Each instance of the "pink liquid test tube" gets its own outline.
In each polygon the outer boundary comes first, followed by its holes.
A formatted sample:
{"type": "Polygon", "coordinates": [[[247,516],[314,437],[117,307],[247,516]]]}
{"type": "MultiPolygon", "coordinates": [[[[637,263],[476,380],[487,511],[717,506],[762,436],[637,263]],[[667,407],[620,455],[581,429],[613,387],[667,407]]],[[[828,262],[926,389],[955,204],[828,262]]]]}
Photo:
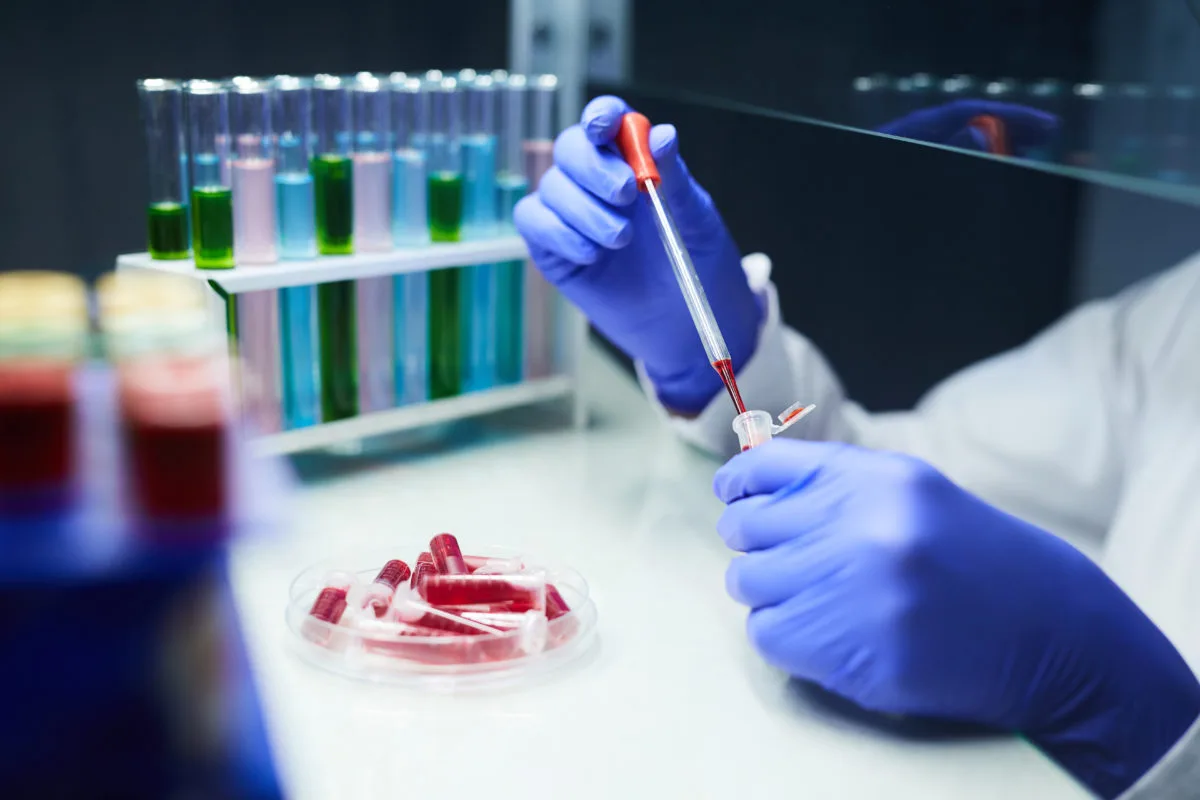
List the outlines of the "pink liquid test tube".
{"type": "Polygon", "coordinates": [[[232,164],[232,190],[235,261],[240,264],[254,265],[273,264],[278,260],[276,241],[276,198],[275,169],[273,160],[264,158],[235,159],[232,164]]]}
{"type": "Polygon", "coordinates": [[[393,248],[391,223],[391,155],[386,152],[356,152],[353,157],[354,236],[356,252],[387,252],[393,248]]]}
{"type": "Polygon", "coordinates": [[[272,136],[269,82],[240,77],[230,81],[229,109],[234,151],[230,164],[233,208],[234,257],[237,264],[273,264],[278,260],[277,239],[274,136],[272,136]]]}
{"type": "Polygon", "coordinates": [[[437,571],[442,574],[455,575],[464,575],[469,573],[460,547],[456,537],[448,533],[443,533],[433,537],[430,543],[430,549],[437,571]]]}
{"type": "Polygon", "coordinates": [[[310,641],[323,646],[329,645],[334,633],[328,626],[335,626],[340,622],[347,606],[347,588],[329,586],[320,591],[309,613],[310,618],[304,627],[304,634],[310,641]]]}
{"type": "Polygon", "coordinates": [[[416,567],[411,576],[410,588],[414,588],[418,587],[420,583],[426,575],[432,574],[436,574],[436,568],[432,562],[418,561],[416,567]]]}
{"type": "Polygon", "coordinates": [[[358,389],[360,414],[390,409],[395,406],[395,382],[393,378],[395,360],[393,356],[394,341],[393,330],[394,309],[393,280],[391,276],[358,279],[355,283],[358,380],[358,389]]]}
{"type": "Polygon", "coordinates": [[[280,322],[277,290],[263,290],[237,295],[238,336],[242,361],[241,391],[247,414],[261,433],[274,433],[281,430],[282,392],[280,322]]]}
{"type": "MultiPolygon", "coordinates": [[[[472,555],[463,555],[464,562],[469,572],[474,573],[479,570],[486,570],[496,574],[512,572],[521,572],[524,568],[524,564],[519,557],[499,557],[472,555]]],[[[433,563],[432,554],[425,550],[418,556],[418,563],[423,560],[433,563]]]]}
{"type": "Polygon", "coordinates": [[[418,593],[430,604],[438,607],[505,604],[513,611],[542,610],[546,608],[546,584],[542,577],[534,575],[487,575],[439,574],[425,576],[417,586],[418,593]]]}

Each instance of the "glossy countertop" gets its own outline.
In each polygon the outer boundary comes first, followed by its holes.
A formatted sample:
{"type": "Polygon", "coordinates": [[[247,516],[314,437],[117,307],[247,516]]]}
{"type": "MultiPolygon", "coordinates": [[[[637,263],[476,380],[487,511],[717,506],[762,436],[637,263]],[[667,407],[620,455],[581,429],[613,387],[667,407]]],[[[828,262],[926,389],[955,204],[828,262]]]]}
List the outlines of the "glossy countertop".
{"type": "Polygon", "coordinates": [[[289,797],[305,800],[357,798],[541,799],[684,798],[1085,798],[1087,793],[1031,746],[1016,737],[980,735],[866,716],[764,665],[743,635],[746,612],[725,595],[722,576],[731,556],[713,529],[722,507],[710,491],[716,461],[676,441],[625,371],[595,348],[586,355],[585,381],[592,420],[586,431],[568,428],[566,415],[513,411],[451,431],[446,441],[414,445],[403,453],[310,458],[297,462],[301,480],[289,533],[237,546],[231,559],[234,587],[276,758],[289,797]],[[598,637],[587,655],[534,682],[501,690],[448,693],[355,681],[311,667],[291,650],[284,614],[290,582],[306,566],[341,554],[396,547],[402,556],[445,529],[465,543],[502,545],[576,568],[587,578],[599,613],[598,637]]]}

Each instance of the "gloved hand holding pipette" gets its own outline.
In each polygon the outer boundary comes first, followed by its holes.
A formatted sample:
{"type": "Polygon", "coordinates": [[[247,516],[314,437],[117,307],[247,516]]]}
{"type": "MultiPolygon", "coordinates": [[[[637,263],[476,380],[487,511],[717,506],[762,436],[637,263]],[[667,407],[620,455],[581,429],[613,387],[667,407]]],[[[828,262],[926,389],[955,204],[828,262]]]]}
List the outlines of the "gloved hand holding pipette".
{"type": "MultiPolygon", "coordinates": [[[[555,148],[555,165],[542,179],[539,189],[516,205],[514,220],[540,270],[616,345],[643,364],[665,406],[683,414],[699,413],[723,389],[690,315],[657,232],[650,208],[641,195],[632,170],[616,151],[614,143],[628,105],[614,97],[600,97],[588,104],[580,123],[559,135],[555,148]]],[[[679,154],[675,127],[659,124],[650,131],[650,146],[661,177],[661,189],[702,284],[736,370],[748,360],[754,350],[762,311],[745,278],[737,249],[708,194],[691,178],[679,154]]]]}
{"type": "Polygon", "coordinates": [[[751,609],[747,633],[758,651],[773,665],[877,711],[978,722],[1022,733],[1101,796],[1115,797],[1162,756],[1200,714],[1200,685],[1171,643],[1098,566],[1061,539],[985,504],[916,458],[835,444],[777,440],[732,459],[716,473],[715,492],[728,506],[717,527],[728,546],[747,555],[734,559],[727,573],[728,593],[751,609]]]}

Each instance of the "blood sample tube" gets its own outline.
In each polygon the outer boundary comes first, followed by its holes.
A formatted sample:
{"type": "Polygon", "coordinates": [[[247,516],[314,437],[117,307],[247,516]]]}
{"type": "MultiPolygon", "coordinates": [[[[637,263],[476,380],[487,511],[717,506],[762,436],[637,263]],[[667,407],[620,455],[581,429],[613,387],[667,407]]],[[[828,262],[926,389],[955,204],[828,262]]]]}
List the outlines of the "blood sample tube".
{"type": "Polygon", "coordinates": [[[302,634],[311,641],[322,646],[328,646],[332,640],[335,633],[334,627],[340,623],[348,605],[347,593],[350,587],[349,581],[334,579],[319,592],[309,612],[309,617],[302,627],[302,634]]]}
{"type": "Polygon", "coordinates": [[[421,561],[419,560],[414,571],[412,572],[410,584],[410,588],[414,588],[418,587],[420,583],[427,574],[436,574],[436,568],[431,561],[421,561]]]}
{"type": "Polygon", "coordinates": [[[186,85],[189,126],[189,138],[192,187],[191,206],[193,247],[196,267],[203,269],[231,269],[235,264],[229,144],[228,91],[223,84],[205,80],[191,80],[186,85]]]}
{"type": "Polygon", "coordinates": [[[430,550],[436,567],[439,573],[453,575],[468,574],[469,570],[466,565],[457,539],[452,534],[443,533],[433,537],[430,543],[430,550]]]}
{"type": "Polygon", "coordinates": [[[547,584],[546,591],[546,615],[549,620],[554,620],[570,612],[570,607],[554,584],[547,584]]]}
{"type": "Polygon", "coordinates": [[[401,583],[405,582],[410,578],[411,570],[404,561],[396,559],[386,563],[369,587],[370,594],[367,603],[374,611],[376,618],[382,617],[386,611],[391,598],[401,583]]]}
{"type": "Polygon", "coordinates": [[[17,272],[0,275],[0,514],[47,512],[68,503],[74,470],[75,409],[74,366],[86,347],[87,323],[87,300],[83,283],[72,276],[46,272],[17,272]]]}
{"type": "Polygon", "coordinates": [[[411,598],[398,599],[394,607],[394,615],[397,620],[411,624],[464,635],[501,635],[503,631],[490,625],[468,619],[457,613],[437,608],[430,604],[411,598]]]}
{"type": "Polygon", "coordinates": [[[507,604],[514,610],[544,609],[546,605],[546,585],[543,575],[505,575],[438,574],[425,576],[417,586],[418,593],[433,606],[453,606],[507,604]]]}
{"type": "Polygon", "coordinates": [[[146,136],[150,202],[147,211],[148,250],[152,258],[164,260],[186,259],[191,256],[188,211],[186,164],[186,148],[184,141],[182,85],[176,81],[159,79],[138,80],[138,91],[146,136]]]}

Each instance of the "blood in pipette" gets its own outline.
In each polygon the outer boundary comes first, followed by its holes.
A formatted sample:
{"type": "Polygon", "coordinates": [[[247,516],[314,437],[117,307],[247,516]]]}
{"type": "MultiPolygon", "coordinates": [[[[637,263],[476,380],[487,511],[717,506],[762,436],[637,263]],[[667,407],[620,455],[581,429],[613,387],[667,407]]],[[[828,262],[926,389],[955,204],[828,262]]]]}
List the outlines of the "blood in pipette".
{"type": "Polygon", "coordinates": [[[733,402],[739,414],[746,414],[746,408],[740,395],[735,377],[731,359],[724,359],[712,362],[712,365],[719,375],[733,402]]]}

